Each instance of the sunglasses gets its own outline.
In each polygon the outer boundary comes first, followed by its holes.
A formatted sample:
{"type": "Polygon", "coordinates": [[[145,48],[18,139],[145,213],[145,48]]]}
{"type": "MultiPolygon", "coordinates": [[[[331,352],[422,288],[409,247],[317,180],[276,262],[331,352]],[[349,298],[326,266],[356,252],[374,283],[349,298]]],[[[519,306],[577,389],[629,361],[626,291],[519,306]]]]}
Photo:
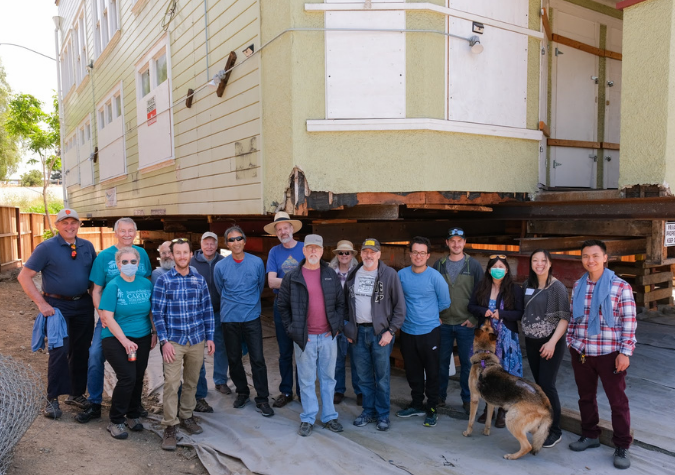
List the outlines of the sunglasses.
{"type": "Polygon", "coordinates": [[[507,256],[502,254],[494,254],[489,256],[489,259],[494,259],[498,258],[504,260],[508,257],[507,256]]]}
{"type": "Polygon", "coordinates": [[[464,236],[464,231],[460,229],[452,229],[449,234],[449,236],[464,236]]]}
{"type": "Polygon", "coordinates": [[[170,241],[173,243],[182,243],[189,242],[188,239],[184,238],[177,238],[170,241]]]}
{"type": "Polygon", "coordinates": [[[352,253],[348,251],[339,251],[336,253],[340,256],[351,256],[352,253]]]}
{"type": "Polygon", "coordinates": [[[71,250],[71,257],[74,261],[76,259],[77,255],[76,244],[74,243],[72,244],[70,244],[71,250]]]}
{"type": "Polygon", "coordinates": [[[121,264],[124,265],[130,264],[134,265],[138,264],[138,260],[137,259],[133,259],[131,260],[121,260],[121,264]]]}
{"type": "Polygon", "coordinates": [[[235,236],[237,237],[232,237],[227,240],[229,242],[238,242],[244,240],[244,237],[242,236],[235,236]]]}

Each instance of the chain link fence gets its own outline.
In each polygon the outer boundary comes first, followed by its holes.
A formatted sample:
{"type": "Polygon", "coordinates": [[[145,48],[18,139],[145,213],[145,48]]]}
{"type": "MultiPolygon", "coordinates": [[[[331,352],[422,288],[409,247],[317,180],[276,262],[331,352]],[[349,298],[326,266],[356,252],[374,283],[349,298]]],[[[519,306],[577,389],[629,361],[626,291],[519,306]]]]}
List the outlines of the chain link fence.
{"type": "Polygon", "coordinates": [[[40,412],[44,400],[44,388],[39,374],[29,366],[8,356],[0,354],[0,475],[5,475],[10,467],[14,449],[40,412]]]}

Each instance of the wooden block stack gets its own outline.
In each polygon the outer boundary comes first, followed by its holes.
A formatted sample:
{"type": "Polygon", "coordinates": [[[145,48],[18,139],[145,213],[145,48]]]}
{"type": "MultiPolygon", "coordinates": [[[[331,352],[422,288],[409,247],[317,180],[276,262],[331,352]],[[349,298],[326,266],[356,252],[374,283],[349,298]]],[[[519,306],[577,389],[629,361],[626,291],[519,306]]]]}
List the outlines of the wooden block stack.
{"type": "Polygon", "coordinates": [[[648,264],[645,260],[632,263],[628,262],[612,262],[609,267],[618,275],[630,283],[633,288],[637,305],[648,308],[655,308],[660,304],[673,305],[673,273],[670,265],[664,265],[648,264]]]}

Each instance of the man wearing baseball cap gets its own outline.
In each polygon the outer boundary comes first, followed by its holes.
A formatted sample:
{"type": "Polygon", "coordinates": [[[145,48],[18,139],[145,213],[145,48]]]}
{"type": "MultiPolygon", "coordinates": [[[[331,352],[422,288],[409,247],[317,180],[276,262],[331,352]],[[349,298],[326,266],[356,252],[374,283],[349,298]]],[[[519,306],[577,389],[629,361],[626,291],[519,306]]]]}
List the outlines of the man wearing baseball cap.
{"type": "Polygon", "coordinates": [[[89,275],[96,255],[94,247],[89,241],[77,238],[80,222],[77,212],[71,209],[64,209],[58,212],[55,225],[58,234],[38,245],[20,272],[18,280],[24,291],[38,307],[41,314],[47,318],[54,318],[56,308],[61,311],[67,326],[67,336],[63,341],[63,346],[49,349],[47,397],[48,401],[43,413],[46,417],[56,419],[62,415],[58,400],[59,395],[69,394],[68,400],[86,402],[83,396],[86,390],[89,348],[94,330],[94,308],[90,291],[89,275]],[[42,273],[42,291],[38,290],[33,280],[38,271],[42,273]]]}
{"type": "Polygon", "coordinates": [[[464,411],[468,414],[470,409],[470,392],[468,382],[471,366],[470,359],[474,336],[474,328],[477,323],[476,319],[468,310],[468,304],[474,289],[482,279],[483,269],[478,261],[465,253],[466,236],[462,228],[451,228],[446,239],[446,244],[449,250],[449,254],[435,262],[432,267],[440,273],[447,283],[449,290],[451,303],[450,307],[440,312],[441,324],[439,397],[438,406],[445,406],[449,377],[449,367],[454,343],[456,340],[460,361],[460,379],[461,397],[464,411]]]}
{"type": "MultiPolygon", "coordinates": [[[[213,367],[213,377],[216,390],[223,394],[230,395],[232,392],[228,385],[228,362],[226,348],[223,333],[220,324],[220,312],[221,304],[220,293],[215,285],[214,272],[216,264],[224,259],[218,248],[218,237],[215,233],[208,231],[201,236],[201,248],[195,251],[191,260],[190,264],[206,281],[211,299],[216,325],[214,335],[215,349],[213,367]]],[[[205,399],[207,392],[207,385],[205,367],[203,366],[201,370],[196,394],[197,404],[194,411],[210,413],[214,411],[205,399]]]]}

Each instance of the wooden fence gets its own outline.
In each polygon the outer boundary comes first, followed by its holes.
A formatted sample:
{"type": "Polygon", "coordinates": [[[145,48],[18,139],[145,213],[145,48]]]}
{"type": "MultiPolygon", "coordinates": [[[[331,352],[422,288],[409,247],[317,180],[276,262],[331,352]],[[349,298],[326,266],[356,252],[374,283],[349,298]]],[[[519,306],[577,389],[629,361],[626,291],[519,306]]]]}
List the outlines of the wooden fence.
{"type": "MultiPolygon", "coordinates": [[[[22,213],[18,207],[12,207],[0,206],[0,271],[21,267],[28,259],[34,250],[43,240],[43,233],[48,227],[45,215],[34,213],[22,213]]],[[[116,240],[112,228],[82,227],[78,233],[78,237],[91,241],[97,253],[115,243],[116,240]]],[[[57,215],[51,215],[52,227],[57,215]]]]}

